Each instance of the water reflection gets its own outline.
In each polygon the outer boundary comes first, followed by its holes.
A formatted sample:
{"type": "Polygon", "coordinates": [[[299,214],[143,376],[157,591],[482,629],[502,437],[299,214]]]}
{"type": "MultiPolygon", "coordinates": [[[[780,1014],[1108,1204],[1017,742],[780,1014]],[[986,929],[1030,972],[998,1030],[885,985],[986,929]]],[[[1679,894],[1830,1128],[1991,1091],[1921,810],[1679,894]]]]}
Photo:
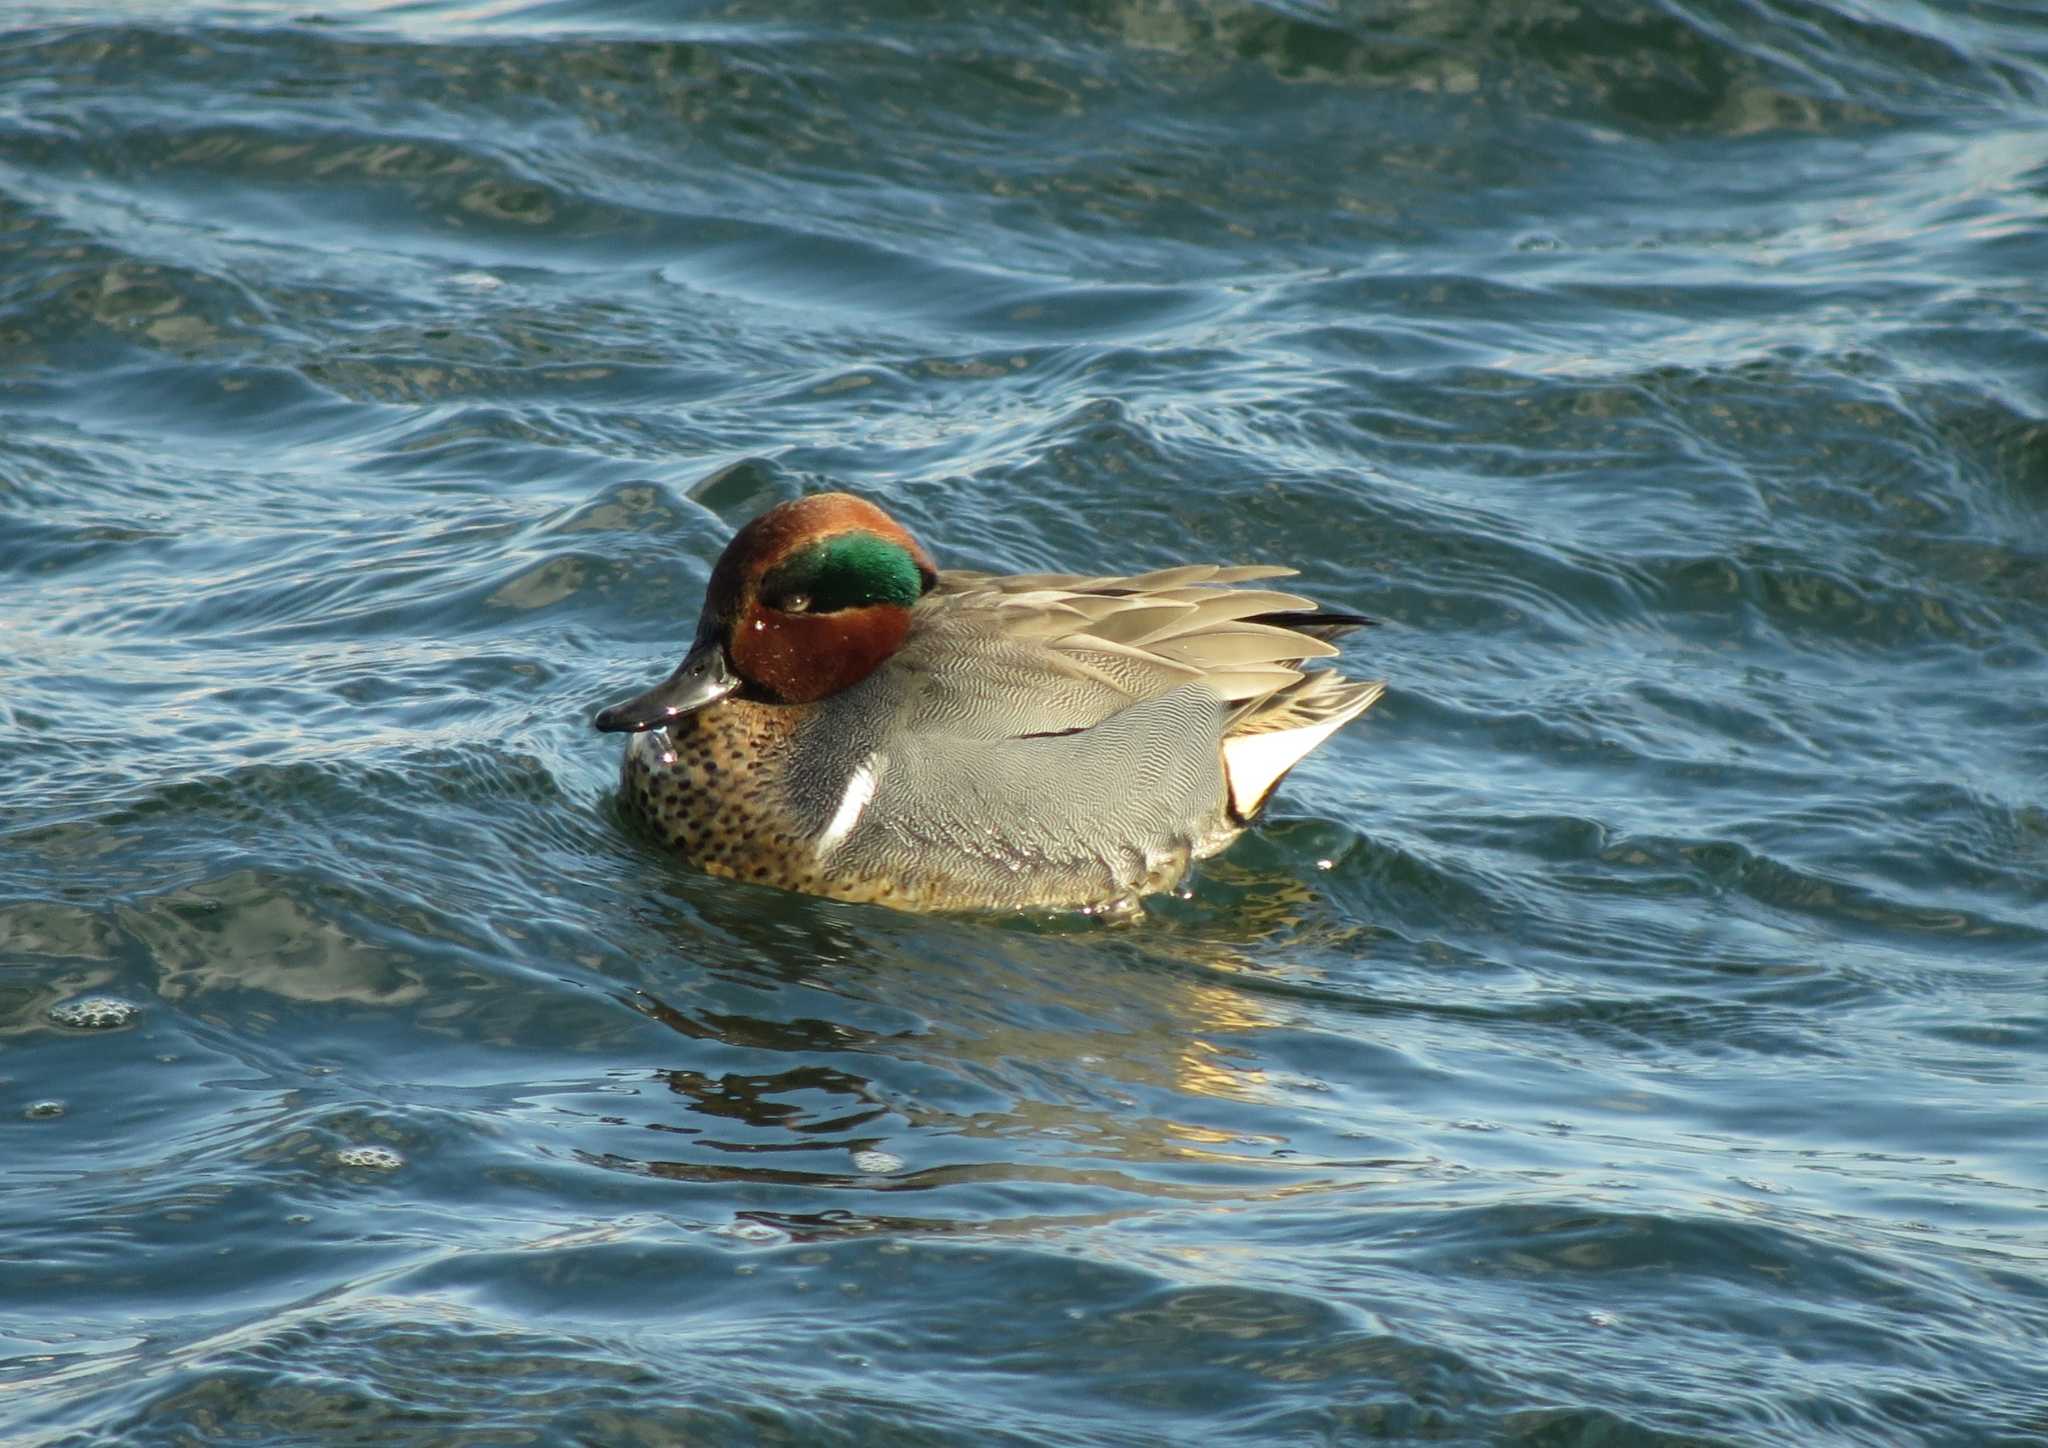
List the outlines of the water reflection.
{"type": "MultiPolygon", "coordinates": [[[[614,999],[674,1033],[671,1058],[619,1067],[620,1076],[660,1086],[631,1127],[659,1141],[625,1146],[616,1130],[581,1158],[594,1165],[676,1181],[790,1191],[789,1201],[737,1198],[732,1219],[771,1224],[796,1236],[882,1231],[1030,1230],[1032,1224],[1117,1220],[1171,1202],[1226,1206],[1405,1174],[1415,1163],[1392,1158],[1332,1163],[1316,1145],[1294,1141],[1295,1107],[1272,1083],[1257,1037],[1294,1024],[1302,1002],[1269,986],[1274,968],[1231,940],[1193,933],[1205,910],[1202,900],[1172,902],[1176,919],[1133,930],[1087,923],[917,916],[684,878],[642,920],[670,941],[614,999]],[[926,1216],[856,1206],[815,1211],[818,1187],[860,1195],[938,1194],[926,1216]]],[[[1316,909],[1315,894],[1299,882],[1242,866],[1218,885],[1229,894],[1257,894],[1267,908],[1238,923],[1256,938],[1283,935],[1316,909]]]]}

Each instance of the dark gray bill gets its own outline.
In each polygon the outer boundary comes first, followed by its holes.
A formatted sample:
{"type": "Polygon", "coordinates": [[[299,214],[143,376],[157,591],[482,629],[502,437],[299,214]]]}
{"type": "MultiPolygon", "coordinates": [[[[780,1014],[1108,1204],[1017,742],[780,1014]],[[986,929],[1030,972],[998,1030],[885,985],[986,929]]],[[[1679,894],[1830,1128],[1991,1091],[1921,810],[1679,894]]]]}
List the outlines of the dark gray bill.
{"type": "Polygon", "coordinates": [[[639,732],[661,727],[680,716],[715,702],[738,688],[740,681],[727,664],[721,642],[714,640],[697,645],[668,679],[635,698],[608,707],[595,716],[595,729],[607,732],[639,732]]]}

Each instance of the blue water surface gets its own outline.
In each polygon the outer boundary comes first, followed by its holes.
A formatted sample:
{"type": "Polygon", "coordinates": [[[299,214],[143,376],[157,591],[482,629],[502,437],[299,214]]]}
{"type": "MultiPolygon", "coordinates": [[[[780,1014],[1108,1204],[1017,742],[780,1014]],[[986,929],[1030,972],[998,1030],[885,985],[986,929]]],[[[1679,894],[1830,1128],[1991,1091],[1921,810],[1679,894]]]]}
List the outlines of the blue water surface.
{"type": "Polygon", "coordinates": [[[618,4],[570,0],[303,5],[29,1],[0,13],[0,1438],[18,1444],[2048,1444],[2048,15],[2022,0],[1465,0],[618,4]],[[774,502],[826,487],[879,500],[951,567],[1108,572],[1212,560],[1296,565],[1302,592],[1378,619],[1344,667],[1391,681],[1386,701],[1297,769],[1258,828],[1138,921],[894,914],[714,880],[673,861],[614,801],[619,749],[588,717],[673,666],[731,529],[774,502]]]}

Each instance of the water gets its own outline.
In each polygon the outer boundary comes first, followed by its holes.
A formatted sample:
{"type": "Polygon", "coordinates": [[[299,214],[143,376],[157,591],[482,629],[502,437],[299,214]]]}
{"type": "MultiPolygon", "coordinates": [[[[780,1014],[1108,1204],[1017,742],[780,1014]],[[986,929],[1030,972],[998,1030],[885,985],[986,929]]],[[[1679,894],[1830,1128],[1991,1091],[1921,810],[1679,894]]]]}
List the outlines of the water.
{"type": "Polygon", "coordinates": [[[8,1442],[2030,1444],[2048,1439],[2048,71],[2048,14],[2026,3],[1252,4],[630,6],[14,5],[0,39],[0,1421],[8,1442]],[[1384,621],[1350,652],[1391,694],[1296,773],[1262,826],[1139,924],[907,916],[734,886],[675,866],[612,803],[619,742],[590,732],[590,712],[673,664],[730,529],[774,501],[832,485],[880,499],[953,567],[1114,570],[1210,559],[1298,563],[1304,592],[1384,621]]]}

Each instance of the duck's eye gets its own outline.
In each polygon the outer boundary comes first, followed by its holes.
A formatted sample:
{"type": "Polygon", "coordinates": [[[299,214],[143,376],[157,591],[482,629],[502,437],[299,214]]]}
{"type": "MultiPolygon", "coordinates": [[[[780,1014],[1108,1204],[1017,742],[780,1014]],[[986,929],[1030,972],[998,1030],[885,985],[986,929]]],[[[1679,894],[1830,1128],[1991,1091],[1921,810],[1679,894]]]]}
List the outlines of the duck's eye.
{"type": "Polygon", "coordinates": [[[807,613],[812,607],[812,600],[809,594],[801,592],[793,592],[783,596],[776,605],[781,611],[789,613],[807,613]]]}

